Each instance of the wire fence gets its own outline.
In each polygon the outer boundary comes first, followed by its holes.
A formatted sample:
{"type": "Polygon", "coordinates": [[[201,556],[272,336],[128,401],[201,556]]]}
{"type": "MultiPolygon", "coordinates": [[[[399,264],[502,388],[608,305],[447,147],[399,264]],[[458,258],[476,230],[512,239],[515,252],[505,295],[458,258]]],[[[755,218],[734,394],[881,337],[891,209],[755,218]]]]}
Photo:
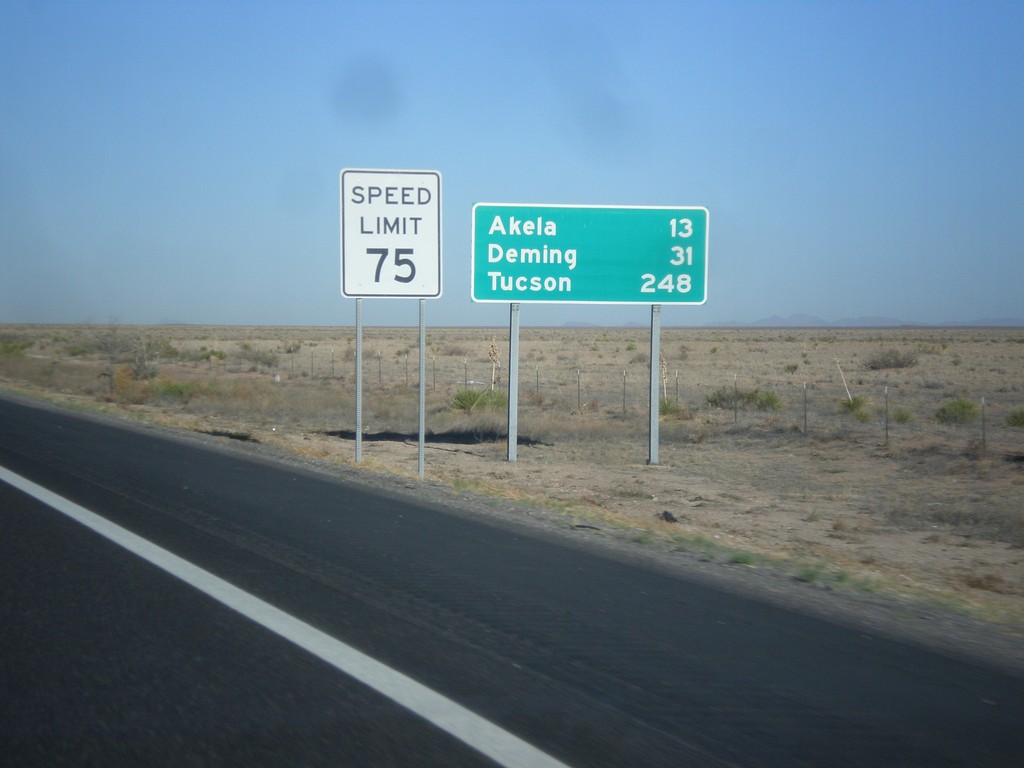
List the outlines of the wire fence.
{"type": "MultiPolygon", "coordinates": [[[[965,383],[906,379],[890,381],[890,372],[851,371],[849,377],[839,368],[805,379],[794,370],[781,381],[722,372],[718,381],[693,381],[685,367],[663,367],[659,376],[659,405],[667,418],[711,421],[722,426],[785,428],[815,436],[831,435],[885,444],[893,440],[950,439],[1011,452],[1024,452],[1024,428],[1020,424],[1024,393],[1017,387],[969,390],[965,383]],[[942,408],[957,403],[961,411],[943,415],[942,408]]],[[[647,417],[650,365],[640,360],[627,366],[520,363],[519,376],[519,407],[522,414],[553,409],[571,415],[647,417]]],[[[439,396],[453,396],[459,388],[507,388],[507,365],[463,356],[430,354],[426,360],[426,387],[439,396]]],[[[279,356],[274,372],[277,377],[331,381],[343,388],[354,388],[355,374],[352,350],[328,348],[296,351],[279,356]]],[[[367,391],[415,389],[420,385],[417,349],[388,354],[372,349],[364,353],[364,387],[367,391]]]]}

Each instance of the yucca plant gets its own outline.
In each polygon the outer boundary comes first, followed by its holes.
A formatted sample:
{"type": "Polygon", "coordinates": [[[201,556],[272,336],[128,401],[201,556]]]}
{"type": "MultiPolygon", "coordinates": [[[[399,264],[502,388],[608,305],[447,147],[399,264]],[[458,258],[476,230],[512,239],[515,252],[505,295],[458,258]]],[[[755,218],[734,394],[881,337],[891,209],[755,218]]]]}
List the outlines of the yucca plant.
{"type": "Polygon", "coordinates": [[[464,388],[459,388],[452,399],[449,408],[454,411],[471,412],[476,410],[495,409],[507,407],[507,396],[501,390],[464,388]]]}

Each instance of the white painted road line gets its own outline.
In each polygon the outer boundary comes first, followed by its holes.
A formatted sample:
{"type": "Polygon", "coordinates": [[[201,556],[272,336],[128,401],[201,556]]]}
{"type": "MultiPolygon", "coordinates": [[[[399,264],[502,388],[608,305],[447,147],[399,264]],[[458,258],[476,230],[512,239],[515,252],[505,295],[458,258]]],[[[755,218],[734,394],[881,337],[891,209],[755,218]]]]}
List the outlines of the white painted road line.
{"type": "Polygon", "coordinates": [[[101,535],[303,649],[392,700],[506,768],[565,768],[564,764],[491,722],[410,678],[262,600],[232,585],[209,572],[47,489],[0,466],[0,480],[10,485],[101,535]]]}

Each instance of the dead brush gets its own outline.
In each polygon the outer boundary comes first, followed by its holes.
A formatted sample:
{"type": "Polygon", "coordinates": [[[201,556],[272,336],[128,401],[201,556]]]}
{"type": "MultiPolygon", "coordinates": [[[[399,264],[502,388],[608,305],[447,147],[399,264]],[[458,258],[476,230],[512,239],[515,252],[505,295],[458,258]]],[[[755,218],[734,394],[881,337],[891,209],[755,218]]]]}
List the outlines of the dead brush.
{"type": "Polygon", "coordinates": [[[641,425],[626,421],[611,421],[598,412],[570,413],[564,411],[547,410],[526,412],[520,415],[520,432],[531,436],[540,441],[551,444],[563,442],[570,443],[621,443],[624,437],[631,438],[641,435],[641,425]]]}
{"type": "Polygon", "coordinates": [[[973,589],[1005,595],[1021,594],[1021,590],[1010,583],[999,573],[993,572],[976,573],[972,572],[963,572],[958,575],[959,580],[965,585],[973,589]]]}

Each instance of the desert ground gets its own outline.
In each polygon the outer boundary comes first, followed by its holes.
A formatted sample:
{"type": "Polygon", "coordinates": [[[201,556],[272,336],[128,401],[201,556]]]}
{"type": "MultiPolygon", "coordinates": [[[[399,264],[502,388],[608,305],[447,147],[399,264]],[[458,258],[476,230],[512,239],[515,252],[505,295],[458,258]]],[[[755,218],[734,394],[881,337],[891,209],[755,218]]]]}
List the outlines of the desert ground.
{"type": "Polygon", "coordinates": [[[56,326],[0,325],[0,388],[58,404],[190,431],[235,448],[271,450],[380,484],[470,504],[477,514],[519,518],[578,540],[656,557],[666,567],[705,564],[746,583],[783,584],[826,603],[841,596],[898,606],[905,616],[946,628],[957,621],[981,622],[1024,659],[1024,328],[779,329],[662,327],[659,382],[658,462],[649,464],[650,333],[647,328],[523,327],[520,335],[517,461],[508,462],[506,401],[509,341],[507,328],[428,328],[425,353],[426,439],[420,478],[418,437],[419,357],[416,327],[363,329],[363,416],[360,462],[355,461],[355,328],[62,325],[56,326]]]}

